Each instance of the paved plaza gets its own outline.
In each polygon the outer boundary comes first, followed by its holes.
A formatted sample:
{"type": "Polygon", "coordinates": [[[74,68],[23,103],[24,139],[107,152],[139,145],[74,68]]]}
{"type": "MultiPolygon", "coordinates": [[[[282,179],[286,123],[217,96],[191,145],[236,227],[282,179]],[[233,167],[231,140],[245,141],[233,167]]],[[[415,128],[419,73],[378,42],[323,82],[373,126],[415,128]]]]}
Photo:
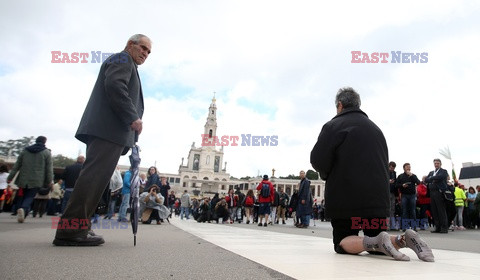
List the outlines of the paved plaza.
{"type": "Polygon", "coordinates": [[[0,213],[0,246],[2,253],[0,268],[3,273],[2,279],[95,279],[387,279],[478,279],[480,275],[480,230],[458,231],[443,235],[422,231],[422,236],[432,246],[436,261],[432,263],[421,262],[409,248],[401,250],[411,258],[411,262],[398,262],[387,257],[364,254],[357,256],[334,254],[331,236],[331,227],[329,223],[318,221],[307,229],[296,229],[291,224],[269,226],[265,228],[250,224],[199,224],[192,220],[181,220],[177,217],[171,219],[171,224],[153,225],[140,225],[137,237],[137,246],[133,247],[133,238],[130,226],[119,226],[107,219],[95,232],[104,236],[106,243],[98,247],[56,247],[51,244],[55,231],[52,227],[52,217],[34,218],[28,217],[23,224],[17,223],[16,218],[8,213],[0,213]]]}

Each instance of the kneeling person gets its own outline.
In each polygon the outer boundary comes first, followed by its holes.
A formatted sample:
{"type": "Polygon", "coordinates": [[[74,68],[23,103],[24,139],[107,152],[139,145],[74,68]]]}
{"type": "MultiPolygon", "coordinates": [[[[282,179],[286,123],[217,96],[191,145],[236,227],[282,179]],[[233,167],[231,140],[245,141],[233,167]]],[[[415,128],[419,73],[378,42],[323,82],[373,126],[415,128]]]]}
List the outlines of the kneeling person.
{"type": "Polygon", "coordinates": [[[311,153],[310,161],[315,170],[319,172],[322,179],[326,181],[325,188],[325,206],[326,216],[330,218],[332,223],[334,248],[337,253],[344,254],[357,254],[364,251],[373,252],[380,252],[390,256],[397,260],[406,261],[410,258],[397,250],[404,247],[410,247],[422,261],[434,262],[434,257],[431,250],[414,230],[406,230],[405,234],[397,236],[391,236],[381,228],[371,226],[363,229],[364,237],[358,236],[360,229],[353,226],[353,219],[367,220],[371,222],[375,219],[385,219],[389,214],[389,197],[388,150],[385,138],[380,128],[376,126],[360,108],[361,103],[359,94],[353,88],[343,88],[338,91],[335,100],[337,114],[333,119],[325,124],[311,153]]]}

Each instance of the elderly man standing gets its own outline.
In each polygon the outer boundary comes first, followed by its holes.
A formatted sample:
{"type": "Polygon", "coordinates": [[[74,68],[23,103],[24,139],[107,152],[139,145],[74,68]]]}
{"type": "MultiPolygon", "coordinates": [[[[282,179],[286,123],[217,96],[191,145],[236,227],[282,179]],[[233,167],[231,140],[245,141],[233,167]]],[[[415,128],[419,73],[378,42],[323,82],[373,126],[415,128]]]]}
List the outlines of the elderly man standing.
{"type": "Polygon", "coordinates": [[[299,189],[298,198],[297,212],[297,216],[300,217],[300,223],[296,227],[303,228],[308,228],[310,221],[312,210],[312,206],[313,202],[312,197],[310,186],[310,181],[305,177],[305,173],[302,169],[300,172],[300,178],[301,180],[299,184],[300,185],[299,189]]]}
{"type": "Polygon", "coordinates": [[[448,234],[448,224],[447,215],[444,196],[443,194],[447,189],[447,183],[448,173],[445,169],[441,168],[442,163],[440,159],[434,159],[433,161],[435,170],[431,171],[428,175],[423,177],[422,181],[426,182],[428,184],[428,188],[430,192],[431,204],[431,208],[434,221],[435,225],[435,230],[432,231],[432,233],[439,233],[448,234]]]}
{"type": "Polygon", "coordinates": [[[353,88],[343,88],[338,91],[335,100],[337,114],[333,119],[325,124],[312,151],[310,160],[313,167],[319,172],[322,179],[326,181],[325,192],[325,207],[326,215],[332,219],[334,250],[340,254],[357,254],[364,251],[375,253],[382,253],[401,261],[408,261],[409,257],[398,251],[399,248],[408,247],[415,251],[418,257],[425,261],[435,261],[431,250],[415,231],[409,229],[402,235],[390,236],[386,231],[390,205],[389,201],[388,148],[382,131],[360,108],[361,103],[359,94],[353,88]],[[358,236],[360,230],[364,231],[364,237],[358,236]]]}
{"type": "Polygon", "coordinates": [[[90,231],[90,220],[101,197],[109,182],[121,155],[125,155],[136,142],[136,138],[142,131],[143,126],[142,119],[144,109],[142,89],[137,67],[145,62],[151,51],[151,40],[146,36],[139,33],[129,38],[124,51],[111,56],[102,64],[98,77],[77,131],[75,137],[87,145],[86,159],[65,210],[60,220],[53,244],[59,246],[96,246],[104,243],[104,239],[90,231]]]}
{"type": "Polygon", "coordinates": [[[23,197],[19,197],[17,201],[17,222],[22,223],[30,211],[30,207],[39,189],[46,186],[53,188],[53,168],[51,154],[50,150],[45,147],[47,139],[45,136],[40,136],[36,138],[35,144],[27,147],[21,152],[15,164],[7,177],[7,183],[11,182],[15,175],[19,172],[19,174],[14,183],[23,191],[23,197]]]}

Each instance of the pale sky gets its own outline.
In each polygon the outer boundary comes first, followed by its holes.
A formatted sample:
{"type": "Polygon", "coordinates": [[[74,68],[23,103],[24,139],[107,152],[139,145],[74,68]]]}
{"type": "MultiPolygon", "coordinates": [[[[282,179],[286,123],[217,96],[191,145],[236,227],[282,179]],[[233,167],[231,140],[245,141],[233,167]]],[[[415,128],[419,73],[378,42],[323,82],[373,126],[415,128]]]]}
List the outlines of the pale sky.
{"type": "MultiPolygon", "coordinates": [[[[143,1],[17,1],[0,1],[0,49],[0,98],[3,102],[0,121],[0,140],[17,139],[26,136],[46,135],[52,153],[75,158],[86,146],[73,137],[98,74],[100,63],[91,63],[91,54],[87,63],[51,63],[53,50],[70,54],[97,51],[112,53],[122,51],[128,38],[135,33],[142,33],[153,39],[152,53],[144,64],[139,67],[145,101],[144,130],[140,137],[142,166],[157,165],[160,172],[177,173],[182,157],[186,160],[192,141],[199,147],[212,96],[216,92],[219,136],[249,134],[261,136],[278,135],[278,146],[248,147],[224,147],[227,172],[236,177],[270,174],[275,167],[277,176],[285,176],[312,168],[308,159],[323,124],[335,116],[334,98],[339,87],[350,86],[358,91],[362,99],[362,108],[383,131],[389,147],[389,159],[397,162],[397,173],[402,172],[401,165],[410,161],[414,173],[421,176],[433,169],[432,158],[442,157],[446,170],[451,170],[451,164],[439,154],[438,150],[449,145],[458,175],[463,162],[479,162],[478,98],[480,27],[480,1],[407,1],[397,2],[375,1],[143,1]],[[389,63],[352,63],[351,51],[390,53],[389,63]],[[392,50],[407,53],[428,53],[428,63],[390,63],[392,50]]],[[[128,157],[121,157],[120,164],[128,164],[128,157]]]]}

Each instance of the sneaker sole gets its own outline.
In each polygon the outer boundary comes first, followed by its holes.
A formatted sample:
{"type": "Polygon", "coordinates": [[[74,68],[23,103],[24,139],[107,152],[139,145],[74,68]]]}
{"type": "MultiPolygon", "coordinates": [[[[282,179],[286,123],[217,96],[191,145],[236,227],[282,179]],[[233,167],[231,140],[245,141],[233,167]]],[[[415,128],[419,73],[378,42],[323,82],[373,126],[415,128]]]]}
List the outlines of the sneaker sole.
{"type": "Polygon", "coordinates": [[[103,240],[96,243],[82,243],[70,241],[57,239],[53,239],[55,240],[52,243],[53,245],[58,246],[82,246],[80,247],[89,246],[98,246],[105,243],[105,241],[103,240]]]}
{"type": "Polygon", "coordinates": [[[24,217],[24,212],[23,208],[21,208],[17,210],[17,220],[19,223],[23,223],[25,218],[24,219],[25,215],[24,217]]]}

